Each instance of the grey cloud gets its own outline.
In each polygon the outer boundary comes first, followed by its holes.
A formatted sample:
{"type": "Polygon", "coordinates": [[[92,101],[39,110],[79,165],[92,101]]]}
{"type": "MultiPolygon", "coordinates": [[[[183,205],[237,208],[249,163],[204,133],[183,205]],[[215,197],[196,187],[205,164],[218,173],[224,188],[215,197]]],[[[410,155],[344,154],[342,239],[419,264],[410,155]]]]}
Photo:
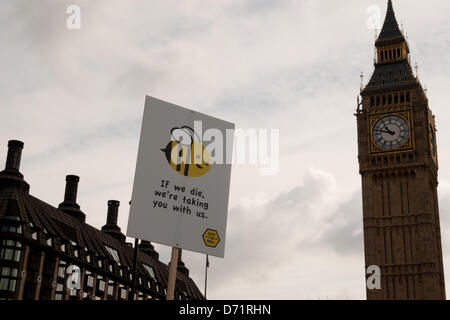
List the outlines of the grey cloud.
{"type": "Polygon", "coordinates": [[[349,254],[363,256],[363,231],[362,208],[362,202],[361,195],[359,192],[354,194],[350,200],[341,204],[325,224],[326,226],[322,236],[318,244],[322,244],[330,247],[338,253],[343,255],[347,255],[349,254]]]}

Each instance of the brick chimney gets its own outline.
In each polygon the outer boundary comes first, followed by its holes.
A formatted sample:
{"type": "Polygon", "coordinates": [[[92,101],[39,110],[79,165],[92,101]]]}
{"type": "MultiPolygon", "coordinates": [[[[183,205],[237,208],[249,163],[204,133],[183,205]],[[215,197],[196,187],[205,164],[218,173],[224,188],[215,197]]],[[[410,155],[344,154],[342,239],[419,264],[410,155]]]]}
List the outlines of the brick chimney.
{"type": "Polygon", "coordinates": [[[23,142],[15,140],[10,140],[8,143],[8,149],[6,162],[5,169],[0,174],[0,189],[4,187],[8,187],[17,188],[27,193],[29,192],[29,185],[24,181],[23,176],[19,171],[20,167],[22,151],[24,146],[23,142]]]}
{"type": "Polygon", "coordinates": [[[24,145],[24,143],[20,141],[14,140],[10,140],[8,143],[8,151],[5,169],[6,170],[19,173],[21,158],[22,152],[24,145]]]}
{"type": "Polygon", "coordinates": [[[159,259],[159,253],[155,250],[153,244],[152,246],[151,242],[145,240],[141,240],[141,241],[138,247],[140,251],[152,257],[157,260],[159,259]]]}
{"type": "Polygon", "coordinates": [[[80,210],[80,206],[76,203],[77,197],[78,185],[80,178],[74,175],[67,175],[66,178],[66,185],[65,190],[64,201],[60,204],[58,208],[64,212],[81,221],[85,222],[86,215],[80,210]]]}
{"type": "Polygon", "coordinates": [[[126,238],[126,236],[121,232],[121,228],[117,225],[118,217],[118,211],[120,204],[120,202],[116,200],[109,200],[108,202],[107,221],[106,225],[103,226],[101,230],[106,233],[122,242],[125,242],[126,238]]]}

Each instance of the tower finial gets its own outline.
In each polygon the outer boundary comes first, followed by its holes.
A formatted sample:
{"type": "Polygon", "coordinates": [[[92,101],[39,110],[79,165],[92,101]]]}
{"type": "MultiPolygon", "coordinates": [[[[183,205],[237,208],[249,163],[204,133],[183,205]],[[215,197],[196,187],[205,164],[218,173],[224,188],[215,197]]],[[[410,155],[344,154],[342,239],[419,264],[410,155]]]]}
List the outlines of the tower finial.
{"type": "Polygon", "coordinates": [[[392,1],[390,0],[388,2],[387,11],[384,23],[381,31],[379,36],[377,40],[378,44],[384,41],[400,40],[404,40],[403,33],[400,31],[398,23],[396,19],[395,14],[393,7],[392,1]]]}
{"type": "Polygon", "coordinates": [[[364,88],[364,75],[362,71],[360,75],[361,81],[360,88],[362,92],[364,88]]]}

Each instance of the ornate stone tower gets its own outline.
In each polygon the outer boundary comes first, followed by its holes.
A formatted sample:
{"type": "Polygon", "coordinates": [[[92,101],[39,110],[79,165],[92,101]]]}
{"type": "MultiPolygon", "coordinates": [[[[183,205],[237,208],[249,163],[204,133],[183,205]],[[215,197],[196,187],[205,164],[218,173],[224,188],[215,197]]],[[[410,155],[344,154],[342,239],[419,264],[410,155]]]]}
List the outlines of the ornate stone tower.
{"type": "Polygon", "coordinates": [[[445,299],[445,289],[442,256],[437,190],[438,182],[438,164],[435,119],[429,107],[426,92],[412,70],[409,58],[409,46],[397,23],[391,0],[389,0],[386,18],[381,32],[375,44],[376,49],[375,68],[371,80],[361,92],[362,102],[358,99],[357,120],[360,174],[362,178],[363,210],[366,269],[373,264],[381,267],[381,290],[367,290],[367,299],[445,299]]]}

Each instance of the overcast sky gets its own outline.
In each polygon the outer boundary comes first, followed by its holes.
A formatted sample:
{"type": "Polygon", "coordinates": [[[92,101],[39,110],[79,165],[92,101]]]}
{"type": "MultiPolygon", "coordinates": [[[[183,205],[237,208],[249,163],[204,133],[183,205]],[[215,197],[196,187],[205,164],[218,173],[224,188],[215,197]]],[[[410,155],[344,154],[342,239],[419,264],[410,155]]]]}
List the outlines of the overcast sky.
{"type": "MultiPolygon", "coordinates": [[[[210,258],[208,299],[365,299],[365,291],[360,180],[358,172],[355,110],[361,71],[367,81],[373,71],[374,31],[367,28],[367,7],[379,5],[383,21],[387,0],[283,0],[279,1],[259,0],[154,0],[148,1],[88,0],[11,0],[0,2],[0,146],[5,159],[8,139],[25,141],[21,171],[31,186],[31,194],[55,206],[63,201],[66,174],[80,175],[78,202],[87,216],[87,222],[99,228],[106,223],[107,200],[120,199],[119,226],[126,230],[145,95],[149,95],[233,122],[240,128],[280,129],[280,172],[273,176],[260,176],[258,166],[233,166],[225,259],[210,258]],[[66,9],[71,3],[81,6],[81,30],[68,30],[66,9]]],[[[440,209],[447,288],[450,283],[450,137],[448,98],[450,66],[450,38],[450,1],[438,0],[418,1],[396,0],[394,4],[397,17],[408,34],[413,63],[418,62],[420,79],[427,86],[430,105],[437,117],[440,165],[440,209]]],[[[203,291],[205,255],[184,251],[183,258],[199,288],[203,291]]],[[[170,248],[157,245],[162,261],[169,261],[170,248]]]]}

